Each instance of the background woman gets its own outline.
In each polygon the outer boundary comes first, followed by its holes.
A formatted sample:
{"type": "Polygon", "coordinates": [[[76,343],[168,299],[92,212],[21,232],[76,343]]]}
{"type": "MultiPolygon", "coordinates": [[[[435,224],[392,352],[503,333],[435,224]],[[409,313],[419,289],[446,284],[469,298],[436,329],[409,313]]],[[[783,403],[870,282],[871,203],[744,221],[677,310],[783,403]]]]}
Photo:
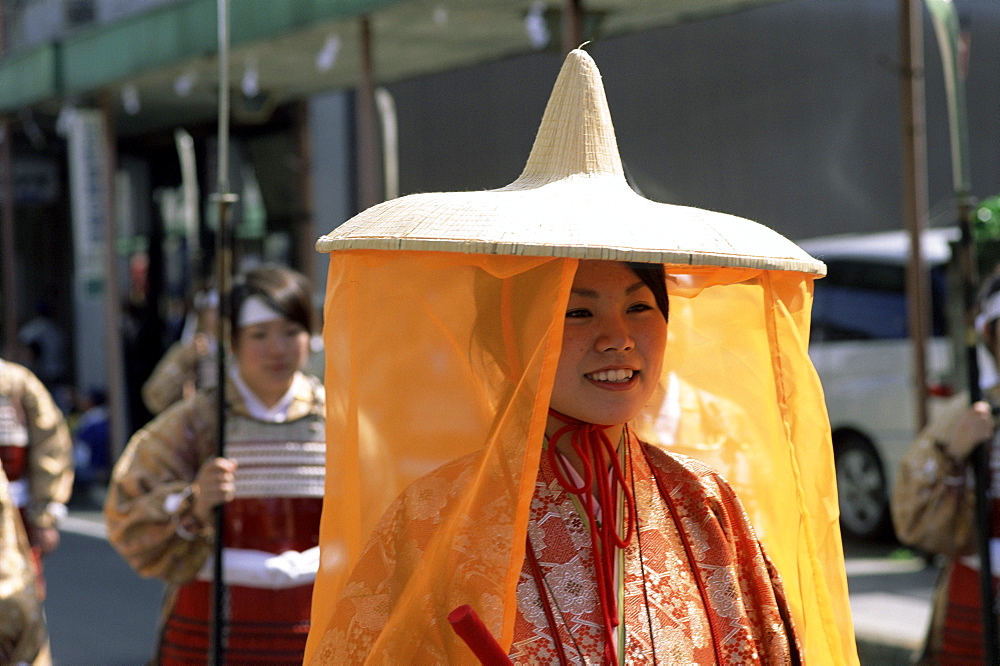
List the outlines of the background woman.
{"type": "Polygon", "coordinates": [[[206,660],[208,650],[214,507],[226,502],[223,562],[230,604],[226,658],[232,663],[294,663],[300,661],[308,628],[309,604],[318,558],[318,531],[324,472],[324,391],[317,379],[300,372],[307,359],[313,320],[309,286],[303,276],[286,268],[268,265],[252,269],[233,290],[232,349],[235,362],[228,376],[225,458],[216,457],[216,393],[211,388],[169,408],[132,438],[114,470],[105,509],[110,542],[139,574],[161,578],[168,583],[157,656],[161,665],[206,660]]]}

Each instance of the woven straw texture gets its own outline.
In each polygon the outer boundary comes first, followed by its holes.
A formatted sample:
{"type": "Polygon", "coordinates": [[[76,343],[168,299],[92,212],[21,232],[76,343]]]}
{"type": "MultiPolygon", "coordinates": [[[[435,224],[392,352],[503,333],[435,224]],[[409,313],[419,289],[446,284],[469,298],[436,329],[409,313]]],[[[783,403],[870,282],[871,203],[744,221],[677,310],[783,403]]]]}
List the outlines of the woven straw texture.
{"type": "Polygon", "coordinates": [[[316,248],[323,252],[350,249],[405,250],[584,258],[662,263],[673,266],[716,266],[795,271],[824,276],[825,265],[779,234],[756,222],[730,215],[695,208],[654,202],[637,195],[626,182],[600,73],[589,54],[575,49],[567,58],[555,84],[524,171],[516,181],[506,187],[486,191],[413,194],[379,204],[359,214],[317,241],[316,248]]]}

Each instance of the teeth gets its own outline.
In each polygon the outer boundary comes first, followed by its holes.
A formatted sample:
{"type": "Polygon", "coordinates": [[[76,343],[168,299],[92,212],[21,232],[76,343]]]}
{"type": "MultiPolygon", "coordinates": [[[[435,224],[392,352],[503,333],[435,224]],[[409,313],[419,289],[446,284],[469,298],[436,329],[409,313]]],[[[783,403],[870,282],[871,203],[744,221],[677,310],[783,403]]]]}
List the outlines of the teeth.
{"type": "Polygon", "coordinates": [[[633,371],[630,369],[613,369],[615,370],[601,371],[585,375],[589,378],[596,381],[615,382],[621,383],[630,380],[633,375],[633,371]]]}

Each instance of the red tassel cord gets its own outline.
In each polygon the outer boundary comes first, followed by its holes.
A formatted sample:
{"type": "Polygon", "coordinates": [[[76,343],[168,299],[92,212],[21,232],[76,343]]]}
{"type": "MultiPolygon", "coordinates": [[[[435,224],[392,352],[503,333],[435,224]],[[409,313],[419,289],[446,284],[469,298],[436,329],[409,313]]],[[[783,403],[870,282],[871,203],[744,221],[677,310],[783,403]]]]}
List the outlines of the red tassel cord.
{"type": "Polygon", "coordinates": [[[626,484],[620,457],[604,431],[609,427],[582,422],[550,409],[549,414],[566,424],[552,435],[546,452],[555,477],[564,490],[578,497],[587,521],[591,538],[596,580],[605,636],[605,661],[611,664],[618,664],[616,632],[619,620],[615,575],[615,560],[619,551],[627,547],[634,533],[635,519],[635,501],[630,487],[626,484]],[[558,454],[557,443],[565,434],[570,434],[570,444],[581,461],[580,484],[576,486],[570,478],[568,463],[558,454]],[[624,534],[619,534],[620,530],[616,520],[615,499],[617,491],[621,493],[624,500],[624,534]],[[602,522],[597,522],[594,499],[602,512],[602,522]],[[610,475],[604,471],[610,466],[610,475]]]}

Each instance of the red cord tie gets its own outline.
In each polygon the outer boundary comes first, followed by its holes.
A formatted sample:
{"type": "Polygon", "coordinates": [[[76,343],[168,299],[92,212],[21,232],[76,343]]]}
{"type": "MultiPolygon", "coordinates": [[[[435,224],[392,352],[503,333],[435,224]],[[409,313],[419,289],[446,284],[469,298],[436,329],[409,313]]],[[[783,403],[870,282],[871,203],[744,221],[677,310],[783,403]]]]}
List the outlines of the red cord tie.
{"type": "Polygon", "coordinates": [[[594,560],[595,574],[605,633],[605,657],[612,665],[617,663],[617,644],[615,630],[619,624],[615,578],[615,559],[619,550],[623,550],[631,541],[635,523],[635,502],[630,487],[626,484],[620,457],[604,431],[611,427],[582,422],[550,409],[549,414],[566,424],[552,435],[546,452],[555,477],[563,489],[579,498],[588,523],[594,560]],[[570,442],[581,462],[581,485],[574,485],[569,476],[568,463],[557,453],[557,442],[568,433],[572,434],[570,442]],[[624,499],[624,536],[619,534],[615,506],[616,491],[620,491],[624,499]],[[593,498],[601,510],[603,519],[599,524],[596,519],[593,498]],[[610,466],[611,476],[603,472],[610,466]]]}

